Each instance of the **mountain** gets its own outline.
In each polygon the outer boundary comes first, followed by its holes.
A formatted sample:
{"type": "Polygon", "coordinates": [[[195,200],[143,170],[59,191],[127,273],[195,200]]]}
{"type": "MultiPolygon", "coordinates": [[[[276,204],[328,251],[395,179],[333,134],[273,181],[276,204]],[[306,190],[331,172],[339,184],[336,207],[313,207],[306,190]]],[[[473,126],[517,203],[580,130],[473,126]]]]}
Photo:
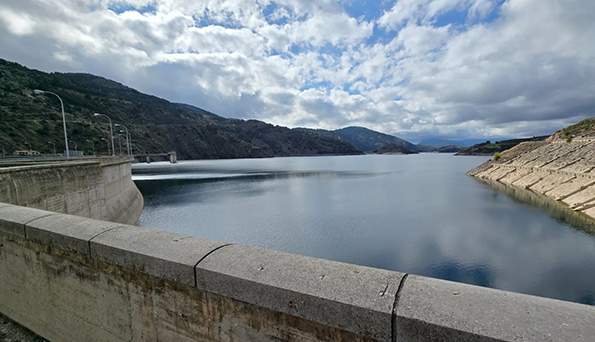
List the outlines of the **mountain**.
{"type": "Polygon", "coordinates": [[[399,145],[394,144],[390,144],[378,149],[377,149],[371,152],[374,154],[415,154],[420,152],[418,152],[399,145]]]}
{"type": "Polygon", "coordinates": [[[540,136],[538,137],[527,138],[519,139],[513,139],[497,141],[493,143],[489,141],[474,145],[456,154],[459,155],[492,155],[497,152],[502,152],[511,148],[523,142],[534,141],[542,141],[549,137],[547,136],[540,136]]]}
{"type": "Polygon", "coordinates": [[[348,142],[360,150],[369,152],[380,149],[388,145],[396,145],[415,152],[424,152],[433,151],[434,149],[430,147],[416,145],[404,140],[391,135],[385,134],[362,127],[354,127],[352,126],[332,131],[319,129],[297,128],[293,130],[297,130],[315,133],[328,137],[339,139],[348,142]]]}
{"type": "Polygon", "coordinates": [[[478,139],[472,139],[454,140],[435,138],[429,138],[423,140],[419,142],[419,145],[423,145],[432,146],[438,149],[439,148],[449,146],[454,146],[469,147],[475,144],[481,143],[484,140],[478,139]]]}
{"type": "MultiPolygon", "coordinates": [[[[63,99],[70,148],[88,153],[95,149],[97,153],[106,154],[109,140],[109,125],[105,116],[93,117],[94,112],[108,115],[113,122],[126,126],[130,133],[134,154],[177,152],[180,159],[246,158],[284,156],[362,154],[359,150],[349,143],[309,132],[297,131],[254,120],[227,119],[191,105],[173,103],[157,97],[148,95],[111,80],[89,74],[71,73],[46,73],[0,59],[0,147],[9,153],[18,149],[31,149],[50,154],[55,145],[57,152],[64,149],[64,140],[60,102],[53,94],[35,94],[34,89],[54,92],[63,99]]],[[[116,126],[114,142],[117,152],[121,145],[125,151],[125,140],[120,135],[116,126]]]]}

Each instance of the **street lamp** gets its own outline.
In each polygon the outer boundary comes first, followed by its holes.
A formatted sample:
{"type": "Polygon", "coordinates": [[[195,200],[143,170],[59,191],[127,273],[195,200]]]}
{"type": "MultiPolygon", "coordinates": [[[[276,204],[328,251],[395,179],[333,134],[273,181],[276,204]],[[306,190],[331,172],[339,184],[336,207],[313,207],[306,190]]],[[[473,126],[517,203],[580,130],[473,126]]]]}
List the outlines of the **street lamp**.
{"type": "MultiPolygon", "coordinates": [[[[112,156],[115,156],[115,149],[113,137],[112,121],[111,120],[108,115],[97,113],[92,114],[97,117],[98,116],[104,116],[109,120],[110,124],[110,132],[112,151],[112,156]]],[[[109,150],[108,153],[109,155],[109,150]]]]}
{"type": "Polygon", "coordinates": [[[75,156],[79,156],[78,155],[77,145],[76,142],[72,141],[69,141],[75,145],[75,156]]]}
{"type": "Polygon", "coordinates": [[[25,142],[25,145],[26,143],[29,147],[29,149],[28,154],[32,154],[32,148],[30,143],[29,142],[25,142]]]}
{"type": "MultiPolygon", "coordinates": [[[[128,156],[132,155],[131,154],[130,141],[129,132],[126,126],[119,124],[115,123],[114,126],[119,127],[123,127],[126,131],[126,140],[128,156]]],[[[120,132],[122,132],[121,130],[120,132]]]]}
{"type": "Polygon", "coordinates": [[[54,145],[53,146],[53,154],[56,155],[56,150],[55,143],[54,143],[50,141],[50,142],[47,143],[54,145]]]}
{"type": "Polygon", "coordinates": [[[55,96],[60,100],[63,120],[64,140],[65,141],[66,155],[67,159],[69,159],[70,158],[69,151],[68,141],[66,123],[64,109],[64,107],[62,99],[56,94],[52,92],[36,89],[35,88],[34,93],[39,94],[45,94],[45,93],[54,95],[55,96]]]}

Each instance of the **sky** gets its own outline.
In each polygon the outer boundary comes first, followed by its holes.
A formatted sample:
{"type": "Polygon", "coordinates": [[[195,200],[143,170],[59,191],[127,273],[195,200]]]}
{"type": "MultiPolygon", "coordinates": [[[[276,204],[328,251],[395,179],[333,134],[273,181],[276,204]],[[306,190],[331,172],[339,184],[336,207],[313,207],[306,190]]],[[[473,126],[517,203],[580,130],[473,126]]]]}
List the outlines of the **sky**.
{"type": "Polygon", "coordinates": [[[262,120],[280,126],[336,129],[348,126],[362,126],[416,142],[425,138],[464,139],[471,138],[528,137],[547,134],[595,115],[595,0],[288,0],[1,0],[0,5],[0,57],[33,68],[49,72],[84,72],[106,77],[146,93],[172,101],[192,104],[225,117],[262,120]]]}

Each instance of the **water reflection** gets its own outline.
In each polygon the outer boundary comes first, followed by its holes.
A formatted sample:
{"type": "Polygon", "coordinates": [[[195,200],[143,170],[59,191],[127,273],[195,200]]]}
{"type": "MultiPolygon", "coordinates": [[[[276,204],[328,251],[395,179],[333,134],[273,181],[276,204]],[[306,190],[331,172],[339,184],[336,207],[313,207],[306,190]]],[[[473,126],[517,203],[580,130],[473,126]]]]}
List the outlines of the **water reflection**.
{"type": "Polygon", "coordinates": [[[530,205],[535,207],[544,209],[552,218],[595,236],[595,220],[584,214],[571,209],[566,205],[546,196],[528,190],[510,186],[499,182],[485,179],[478,180],[488,184],[494,189],[494,196],[498,196],[501,192],[511,197],[517,203],[530,205]]]}
{"type": "Polygon", "coordinates": [[[484,158],[428,154],[408,156],[366,156],[187,162],[176,165],[137,165],[133,167],[133,176],[145,198],[145,207],[140,220],[140,225],[184,234],[416,274],[543,296],[592,304],[595,296],[595,236],[570,227],[584,221],[571,211],[549,213],[551,207],[560,209],[558,203],[534,206],[542,198],[520,193],[515,198],[504,194],[517,191],[495,184],[494,188],[465,175],[465,171],[482,163],[484,158]]]}

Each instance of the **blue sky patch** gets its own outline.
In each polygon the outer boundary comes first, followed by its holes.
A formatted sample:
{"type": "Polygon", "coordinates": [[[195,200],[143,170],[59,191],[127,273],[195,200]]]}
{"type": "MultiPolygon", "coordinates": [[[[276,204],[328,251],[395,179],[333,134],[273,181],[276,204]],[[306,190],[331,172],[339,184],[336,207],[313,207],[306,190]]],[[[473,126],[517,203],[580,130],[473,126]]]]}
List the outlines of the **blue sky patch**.
{"type": "Polygon", "coordinates": [[[134,11],[138,12],[142,14],[149,13],[154,13],[156,12],[156,8],[152,5],[148,5],[143,7],[138,8],[131,5],[132,4],[124,3],[115,3],[113,4],[108,6],[108,9],[118,14],[119,14],[130,11],[134,11]]]}

